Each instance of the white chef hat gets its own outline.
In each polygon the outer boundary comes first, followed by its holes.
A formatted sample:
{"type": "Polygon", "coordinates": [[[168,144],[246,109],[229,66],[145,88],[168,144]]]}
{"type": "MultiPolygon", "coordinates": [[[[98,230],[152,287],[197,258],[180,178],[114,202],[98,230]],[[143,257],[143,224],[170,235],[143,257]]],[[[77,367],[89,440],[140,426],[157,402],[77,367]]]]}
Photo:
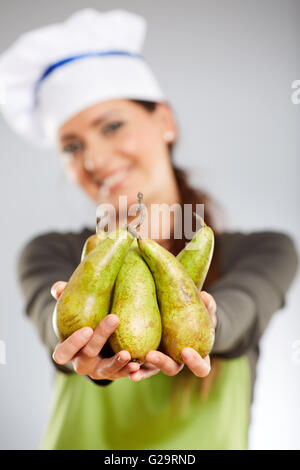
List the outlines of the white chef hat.
{"type": "Polygon", "coordinates": [[[146,21],[141,16],[121,10],[114,10],[102,13],[92,9],[84,9],[73,14],[63,23],[50,25],[24,34],[5,52],[0,57],[0,109],[11,127],[19,134],[36,144],[46,147],[54,145],[59,127],[70,118],[90,105],[113,98],[137,99],[157,102],[166,100],[150,68],[141,55],[146,29],[146,21]]]}

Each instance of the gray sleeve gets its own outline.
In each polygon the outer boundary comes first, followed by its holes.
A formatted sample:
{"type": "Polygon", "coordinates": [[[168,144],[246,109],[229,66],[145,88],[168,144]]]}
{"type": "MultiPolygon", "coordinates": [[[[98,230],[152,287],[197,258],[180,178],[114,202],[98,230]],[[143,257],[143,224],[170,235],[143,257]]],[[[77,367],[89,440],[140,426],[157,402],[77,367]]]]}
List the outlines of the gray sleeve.
{"type": "Polygon", "coordinates": [[[260,232],[248,234],[238,232],[221,234],[219,242],[222,274],[220,279],[207,290],[214,296],[217,304],[217,312],[218,324],[216,330],[215,342],[212,353],[218,355],[229,358],[238,357],[257,345],[260,338],[268,324],[273,314],[285,305],[285,296],[295,276],[298,266],[298,256],[292,239],[286,234],[274,232],[260,232]]]}
{"type": "MultiPolygon", "coordinates": [[[[53,283],[60,280],[67,282],[79,262],[72,250],[72,244],[69,237],[54,232],[49,234],[38,236],[25,245],[19,254],[17,261],[17,271],[19,283],[23,294],[25,311],[28,316],[33,322],[43,343],[46,345],[52,359],[52,354],[58,341],[52,326],[52,316],[56,301],[50,294],[50,290],[53,283]]],[[[67,373],[73,371],[72,365],[68,364],[65,366],[59,366],[52,360],[54,365],[60,370],[67,373]]]]}

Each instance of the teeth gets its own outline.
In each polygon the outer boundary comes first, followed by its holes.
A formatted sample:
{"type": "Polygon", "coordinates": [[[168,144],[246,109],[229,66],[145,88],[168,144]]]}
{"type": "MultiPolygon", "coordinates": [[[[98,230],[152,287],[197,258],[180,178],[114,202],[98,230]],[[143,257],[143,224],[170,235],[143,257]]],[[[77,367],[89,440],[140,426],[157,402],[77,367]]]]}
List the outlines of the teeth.
{"type": "Polygon", "coordinates": [[[108,177],[100,183],[99,194],[101,198],[104,198],[109,196],[111,192],[111,187],[120,182],[124,179],[127,173],[128,169],[124,169],[126,170],[121,170],[112,175],[108,177]]]}
{"type": "Polygon", "coordinates": [[[126,170],[122,170],[108,177],[104,180],[103,179],[102,185],[107,187],[108,188],[120,182],[124,177],[126,173],[126,170]]]}

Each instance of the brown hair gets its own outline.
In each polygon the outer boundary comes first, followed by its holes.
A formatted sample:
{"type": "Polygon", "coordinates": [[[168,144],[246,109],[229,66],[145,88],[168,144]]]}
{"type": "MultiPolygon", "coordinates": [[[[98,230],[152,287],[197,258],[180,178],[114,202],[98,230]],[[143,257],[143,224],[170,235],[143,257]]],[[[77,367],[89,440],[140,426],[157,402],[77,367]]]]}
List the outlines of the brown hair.
{"type": "MultiPolygon", "coordinates": [[[[194,212],[196,212],[196,204],[204,204],[205,212],[205,221],[213,230],[216,235],[218,235],[219,231],[215,222],[216,213],[220,207],[213,197],[206,192],[192,186],[189,180],[189,176],[186,170],[178,167],[173,163],[173,156],[174,144],[170,143],[168,146],[175,178],[179,192],[181,205],[187,204],[191,204],[194,212]]],[[[205,282],[203,290],[214,282],[219,278],[219,273],[218,238],[216,237],[214,254],[211,266],[205,282]]],[[[172,239],[170,251],[176,256],[184,247],[187,241],[184,237],[181,239],[172,239]]],[[[156,107],[156,103],[154,102],[138,100],[131,100],[143,107],[150,112],[154,111],[156,107]]]]}
{"type": "MultiPolygon", "coordinates": [[[[168,146],[175,178],[179,192],[180,198],[180,203],[182,207],[186,204],[191,204],[194,212],[196,212],[196,204],[204,204],[204,210],[205,222],[212,228],[215,234],[215,247],[211,265],[202,290],[204,290],[213,284],[220,276],[220,266],[218,236],[219,231],[216,222],[216,215],[221,206],[216,202],[212,196],[198,188],[193,187],[189,180],[189,176],[186,170],[176,166],[173,161],[173,156],[174,144],[170,143],[168,146]]],[[[199,386],[199,378],[195,382],[195,378],[186,368],[176,377],[177,393],[173,394],[174,409],[175,413],[179,405],[183,410],[188,404],[191,392],[197,382],[199,386]]],[[[207,397],[215,380],[218,375],[221,368],[222,361],[211,356],[211,373],[205,378],[200,379],[200,394],[202,399],[207,397]]],[[[187,241],[183,236],[182,239],[178,239],[172,238],[170,251],[176,256],[184,247],[187,241]]],[[[138,100],[132,100],[143,107],[150,112],[154,111],[157,103],[138,100]]]]}

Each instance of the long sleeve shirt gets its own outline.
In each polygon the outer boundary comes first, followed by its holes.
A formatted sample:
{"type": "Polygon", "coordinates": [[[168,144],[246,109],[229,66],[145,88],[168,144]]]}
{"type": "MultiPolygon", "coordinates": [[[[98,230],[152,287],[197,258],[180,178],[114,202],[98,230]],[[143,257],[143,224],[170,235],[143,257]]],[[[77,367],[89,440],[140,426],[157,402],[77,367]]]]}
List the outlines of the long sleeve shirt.
{"type": "MultiPolygon", "coordinates": [[[[226,359],[238,357],[245,354],[249,357],[252,374],[252,388],[255,380],[255,372],[259,351],[259,341],[273,314],[285,305],[285,295],[295,276],[298,265],[298,256],[292,239],[288,234],[266,231],[253,233],[225,232],[217,235],[220,255],[220,278],[206,290],[213,295],[217,305],[217,326],[214,346],[211,354],[226,359]]],[[[57,339],[52,326],[52,316],[56,301],[51,297],[50,290],[53,283],[60,280],[67,282],[80,261],[81,253],[84,242],[94,232],[87,228],[77,233],[71,232],[60,233],[55,232],[39,235],[28,242],[19,253],[17,267],[19,280],[25,301],[25,311],[34,324],[42,341],[48,349],[52,361],[59,370],[68,373],[75,373],[71,365],[59,366],[52,359],[52,354],[57,343],[57,339]]],[[[110,381],[98,381],[99,385],[105,385],[110,381]]]]}

